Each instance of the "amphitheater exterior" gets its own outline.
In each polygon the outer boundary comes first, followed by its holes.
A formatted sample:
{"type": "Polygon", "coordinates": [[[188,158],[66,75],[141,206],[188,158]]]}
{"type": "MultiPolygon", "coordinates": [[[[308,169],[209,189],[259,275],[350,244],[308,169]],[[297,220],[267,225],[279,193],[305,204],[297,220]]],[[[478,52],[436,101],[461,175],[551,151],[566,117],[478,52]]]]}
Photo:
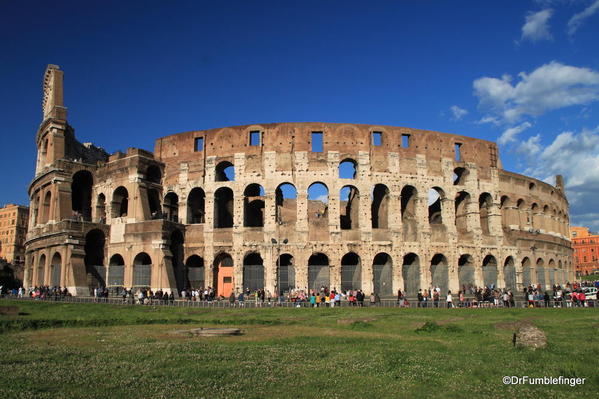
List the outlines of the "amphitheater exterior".
{"type": "Polygon", "coordinates": [[[457,135],[400,127],[376,125],[325,123],[272,123],[185,132],[156,139],[154,153],[133,148],[110,155],[90,143],[77,142],[63,103],[63,71],[49,64],[43,79],[43,119],[36,136],[38,155],[35,176],[29,186],[31,208],[26,250],[25,285],[66,286],[73,295],[89,295],[91,287],[106,286],[114,290],[145,287],[178,293],[187,288],[214,287],[223,297],[236,290],[264,288],[272,293],[300,289],[359,289],[389,297],[401,289],[413,296],[421,288],[436,286],[458,292],[464,285],[505,287],[518,290],[533,283],[545,288],[574,279],[569,231],[568,206],[562,177],[556,176],[556,186],[502,169],[496,143],[457,135]]]}

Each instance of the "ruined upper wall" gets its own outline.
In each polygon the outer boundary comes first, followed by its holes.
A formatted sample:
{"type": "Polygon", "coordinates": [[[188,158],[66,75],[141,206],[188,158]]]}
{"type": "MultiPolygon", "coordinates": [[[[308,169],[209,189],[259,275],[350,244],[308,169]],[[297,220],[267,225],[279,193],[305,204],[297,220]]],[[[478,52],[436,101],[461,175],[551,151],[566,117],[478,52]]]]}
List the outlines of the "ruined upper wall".
{"type": "Polygon", "coordinates": [[[244,153],[248,156],[259,155],[267,150],[279,153],[291,153],[297,151],[307,151],[311,157],[318,157],[318,153],[311,152],[311,132],[323,132],[323,152],[337,151],[341,154],[356,154],[361,151],[369,152],[374,160],[378,156],[384,156],[389,152],[397,152],[402,157],[414,158],[418,154],[424,155],[427,159],[455,158],[454,145],[460,143],[461,161],[476,163],[480,168],[501,167],[498,157],[497,146],[493,142],[452,134],[402,127],[356,124],[320,123],[305,122],[307,123],[278,123],[240,126],[181,133],[157,139],[155,145],[155,156],[164,162],[177,161],[183,162],[196,160],[200,156],[216,156],[221,157],[232,156],[236,153],[244,153]],[[249,142],[250,131],[260,131],[262,135],[262,146],[251,146],[249,142]],[[201,155],[194,151],[195,138],[204,137],[204,151],[201,155]],[[372,144],[372,132],[382,132],[382,142],[379,147],[372,144]],[[402,146],[402,138],[405,134],[409,136],[409,147],[402,146]]]}

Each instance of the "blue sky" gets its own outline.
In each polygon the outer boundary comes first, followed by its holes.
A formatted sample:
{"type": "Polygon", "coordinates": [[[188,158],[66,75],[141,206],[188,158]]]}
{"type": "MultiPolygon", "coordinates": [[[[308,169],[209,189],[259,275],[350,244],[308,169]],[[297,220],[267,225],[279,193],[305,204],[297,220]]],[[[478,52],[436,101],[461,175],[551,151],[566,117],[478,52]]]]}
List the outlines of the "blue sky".
{"type": "Polygon", "coordinates": [[[260,122],[315,121],[387,124],[456,133],[499,142],[504,169],[548,179],[560,172],[566,179],[573,223],[599,228],[599,56],[599,0],[511,1],[374,1],[370,2],[162,1],[69,1],[47,2],[43,1],[0,2],[0,110],[2,118],[0,160],[4,175],[0,203],[28,203],[26,188],[34,173],[35,159],[34,135],[41,120],[41,78],[47,63],[58,64],[65,73],[65,103],[69,110],[69,120],[81,142],[91,141],[111,152],[133,146],[152,150],[154,138],[178,132],[260,122]]]}

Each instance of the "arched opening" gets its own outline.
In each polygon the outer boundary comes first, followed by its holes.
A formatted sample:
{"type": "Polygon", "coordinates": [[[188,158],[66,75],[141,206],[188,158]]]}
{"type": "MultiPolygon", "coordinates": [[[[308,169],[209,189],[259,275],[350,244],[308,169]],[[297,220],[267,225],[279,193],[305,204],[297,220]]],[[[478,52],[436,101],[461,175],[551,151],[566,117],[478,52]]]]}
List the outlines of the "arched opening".
{"type": "Polygon", "coordinates": [[[340,191],[340,228],[343,230],[359,229],[359,214],[360,210],[359,205],[359,192],[357,188],[353,186],[343,186],[340,191]]]}
{"type": "Polygon", "coordinates": [[[545,266],[544,261],[542,258],[538,258],[537,262],[536,263],[536,276],[537,284],[542,288],[540,289],[545,289],[546,287],[545,266]]]}
{"type": "Polygon", "coordinates": [[[142,288],[151,288],[151,281],[152,261],[150,257],[147,253],[143,252],[137,255],[134,259],[133,264],[133,287],[142,288]]]}
{"type": "Polygon", "coordinates": [[[390,296],[394,294],[393,289],[393,271],[392,258],[386,253],[379,253],[374,257],[373,264],[373,278],[374,292],[382,296],[390,296]]]}
{"type": "Polygon", "coordinates": [[[92,174],[88,171],[84,170],[80,170],[73,175],[71,187],[71,199],[73,216],[78,220],[91,221],[91,204],[93,180],[92,174]]]}
{"type": "Polygon", "coordinates": [[[471,287],[475,286],[475,271],[474,260],[472,256],[468,254],[464,254],[459,257],[458,263],[458,279],[461,291],[463,291],[471,287]]]}
{"type": "Polygon", "coordinates": [[[353,290],[357,290],[362,288],[362,283],[361,274],[362,274],[360,257],[356,254],[351,251],[342,257],[341,262],[341,290],[344,291],[353,290]]]}
{"type": "Polygon", "coordinates": [[[123,257],[119,254],[115,254],[111,256],[109,262],[107,283],[107,286],[111,291],[119,293],[124,287],[124,283],[125,263],[123,257]]]}
{"type": "Polygon", "coordinates": [[[528,287],[528,286],[532,285],[531,260],[527,257],[525,257],[522,261],[521,266],[522,264],[522,283],[524,287],[528,287]]]}
{"type": "Polygon", "coordinates": [[[520,229],[522,230],[526,228],[528,224],[529,217],[528,214],[525,209],[525,202],[522,198],[517,201],[518,215],[518,224],[520,229]]]}
{"type": "Polygon", "coordinates": [[[177,194],[173,192],[168,192],[164,198],[163,207],[164,211],[164,215],[166,219],[172,222],[179,223],[178,212],[179,203],[179,199],[177,194]]]}
{"type": "Polygon", "coordinates": [[[152,188],[147,190],[149,208],[151,219],[162,219],[163,217],[160,202],[160,197],[159,193],[157,189],[152,188]]]}
{"type": "Polygon", "coordinates": [[[504,263],[504,281],[505,283],[504,288],[514,290],[517,288],[516,283],[516,276],[515,263],[513,257],[508,256],[504,263]]]}
{"type": "Polygon", "coordinates": [[[214,228],[229,228],[233,227],[234,198],[232,189],[225,187],[221,187],[214,193],[214,228]]]}
{"type": "Polygon", "coordinates": [[[548,263],[548,283],[549,287],[551,287],[556,284],[556,265],[555,260],[551,259],[548,263]]]}
{"type": "Polygon", "coordinates": [[[295,288],[295,269],[293,265],[294,259],[292,255],[288,254],[283,254],[279,256],[277,261],[278,271],[278,279],[277,284],[279,293],[289,292],[295,288]]]}
{"type": "Polygon", "coordinates": [[[454,169],[453,174],[453,184],[456,185],[464,185],[466,182],[467,177],[469,173],[468,170],[462,167],[459,167],[454,169]]]}
{"type": "Polygon", "coordinates": [[[96,203],[96,213],[97,217],[95,218],[97,219],[99,223],[105,223],[106,221],[106,200],[105,195],[102,193],[98,195],[96,203]]]}
{"type": "Polygon", "coordinates": [[[45,273],[46,259],[46,255],[42,254],[39,260],[37,270],[37,285],[41,286],[46,284],[45,283],[45,273]]]}
{"type": "Polygon", "coordinates": [[[50,266],[50,274],[51,278],[50,285],[54,287],[61,287],[61,279],[62,259],[60,254],[57,251],[52,258],[50,266]]]}
{"type": "Polygon", "coordinates": [[[194,289],[203,289],[205,286],[205,269],[204,262],[203,258],[197,255],[192,255],[186,260],[187,277],[189,288],[194,289]]]}
{"type": "Polygon", "coordinates": [[[348,179],[355,179],[357,172],[357,164],[355,160],[348,158],[340,162],[338,169],[339,174],[339,178],[348,179]]]}
{"type": "Polygon", "coordinates": [[[402,275],[404,283],[404,288],[405,294],[414,297],[416,296],[421,285],[420,272],[420,266],[419,259],[418,255],[413,253],[409,253],[403,256],[402,275]]]}
{"type": "Polygon", "coordinates": [[[540,209],[537,203],[533,203],[531,206],[531,211],[532,223],[531,227],[535,230],[539,230],[540,228],[541,223],[540,216],[540,209]]]}
{"type": "Polygon", "coordinates": [[[250,290],[252,292],[264,288],[264,271],[263,260],[259,253],[250,253],[244,258],[243,265],[243,285],[246,290],[250,290]]]}
{"type": "Polygon", "coordinates": [[[160,184],[162,175],[161,170],[157,165],[150,165],[146,170],[146,175],[145,173],[146,179],[150,182],[160,184]]]}
{"type": "Polygon", "coordinates": [[[183,262],[184,242],[184,236],[180,230],[174,230],[170,236],[170,244],[169,248],[172,255],[172,259],[171,260],[176,283],[177,289],[179,293],[183,290],[187,288],[187,283],[186,279],[187,275],[183,262]]]}
{"type": "Polygon", "coordinates": [[[114,218],[122,217],[126,217],[128,213],[128,192],[126,188],[121,186],[114,190],[111,209],[111,217],[114,218]]]}
{"type": "Polygon", "coordinates": [[[482,268],[483,272],[483,283],[485,287],[488,287],[493,289],[497,287],[497,278],[498,274],[497,267],[497,261],[495,257],[491,255],[487,255],[483,260],[482,268]]]}
{"type": "Polygon", "coordinates": [[[258,184],[249,184],[244,191],[244,227],[263,227],[264,225],[265,192],[262,186],[258,184]]]}
{"type": "Polygon", "coordinates": [[[84,251],[85,251],[84,261],[86,270],[88,287],[92,290],[95,288],[106,287],[106,272],[104,264],[105,239],[105,235],[103,231],[98,229],[93,229],[86,234],[85,239],[84,251]]]}
{"type": "Polygon", "coordinates": [[[317,182],[310,185],[308,189],[308,216],[309,222],[320,222],[328,220],[328,187],[322,183],[317,182]]]}
{"type": "Polygon", "coordinates": [[[215,169],[215,181],[218,182],[235,181],[235,169],[233,164],[227,161],[223,161],[218,164],[215,169]]]}
{"type": "Polygon", "coordinates": [[[278,186],[276,190],[276,219],[278,224],[284,224],[295,223],[297,220],[297,191],[294,185],[287,183],[283,183],[278,186]]]}
{"type": "Polygon", "coordinates": [[[463,234],[468,232],[468,205],[470,202],[470,196],[466,191],[462,191],[457,193],[455,201],[455,223],[457,232],[463,234]]]}
{"type": "Polygon", "coordinates": [[[41,222],[43,223],[47,223],[50,219],[51,205],[52,199],[52,195],[50,191],[47,191],[44,197],[44,201],[42,207],[43,211],[42,212],[42,218],[41,222]]]}
{"type": "Polygon", "coordinates": [[[508,230],[510,225],[515,224],[513,220],[512,221],[511,209],[513,205],[509,197],[507,196],[502,196],[500,200],[500,207],[502,219],[502,228],[508,230]]]}
{"type": "MultiPolygon", "coordinates": [[[[205,193],[202,188],[196,187],[191,190],[188,196],[187,201],[187,224],[198,224],[205,223],[205,193]]],[[[215,209],[217,204],[215,200],[215,209]]],[[[231,199],[232,197],[232,191],[231,193],[231,199]]]]}
{"type": "Polygon", "coordinates": [[[438,187],[434,187],[429,189],[428,196],[428,214],[429,224],[434,225],[438,225],[443,224],[442,211],[442,200],[446,197],[442,189],[438,187]]]}
{"type": "Polygon", "coordinates": [[[32,210],[33,226],[36,226],[40,220],[40,208],[39,210],[40,204],[40,195],[38,194],[32,201],[32,210]]]}
{"type": "Polygon", "coordinates": [[[233,259],[228,253],[220,253],[215,257],[213,264],[213,274],[214,288],[218,296],[229,297],[233,290],[233,259]]]}
{"type": "Polygon", "coordinates": [[[431,260],[431,264],[430,268],[432,284],[433,287],[439,287],[441,293],[447,293],[448,289],[449,279],[448,265],[447,258],[442,254],[435,254],[431,260]]]}
{"type": "Polygon", "coordinates": [[[382,184],[375,185],[371,196],[372,200],[371,207],[371,212],[372,228],[388,229],[389,225],[389,212],[390,192],[386,185],[382,184]]]}
{"type": "Polygon", "coordinates": [[[483,235],[489,235],[490,233],[489,214],[490,216],[492,205],[492,196],[488,193],[482,193],[479,197],[479,215],[481,230],[483,235]]]}
{"type": "Polygon", "coordinates": [[[322,289],[328,288],[330,284],[330,276],[329,259],[325,254],[321,253],[316,253],[311,255],[308,261],[308,279],[309,289],[319,291],[322,289]]]}

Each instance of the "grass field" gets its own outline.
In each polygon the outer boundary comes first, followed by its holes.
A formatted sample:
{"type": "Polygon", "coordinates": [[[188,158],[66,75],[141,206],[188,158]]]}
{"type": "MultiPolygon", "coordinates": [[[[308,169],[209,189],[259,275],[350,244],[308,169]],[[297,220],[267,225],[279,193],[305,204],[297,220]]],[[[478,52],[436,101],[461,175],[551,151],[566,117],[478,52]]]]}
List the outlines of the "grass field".
{"type": "Polygon", "coordinates": [[[207,309],[24,302],[1,300],[0,306],[17,306],[21,315],[0,315],[0,398],[386,398],[465,398],[469,397],[540,398],[596,398],[599,391],[599,309],[487,309],[295,308],[215,310],[207,309]],[[544,331],[548,339],[548,348],[539,350],[514,348],[511,341],[513,332],[521,322],[530,322],[544,331]],[[504,385],[501,378],[506,375],[585,377],[585,384],[574,387],[563,385],[504,385]],[[174,330],[209,326],[236,326],[243,329],[244,335],[225,337],[196,337],[172,334],[174,330]]]}

